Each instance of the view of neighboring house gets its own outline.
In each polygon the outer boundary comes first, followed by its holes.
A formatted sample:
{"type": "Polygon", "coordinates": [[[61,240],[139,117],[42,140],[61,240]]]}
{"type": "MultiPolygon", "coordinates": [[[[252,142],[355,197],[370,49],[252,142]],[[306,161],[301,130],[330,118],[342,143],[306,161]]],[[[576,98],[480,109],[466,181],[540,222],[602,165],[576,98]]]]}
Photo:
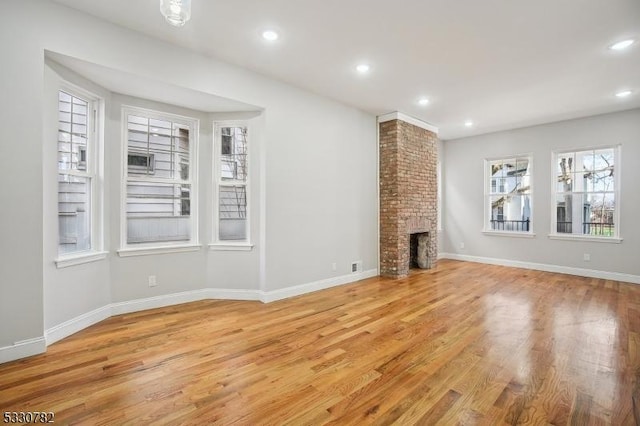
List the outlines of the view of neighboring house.
{"type": "Polygon", "coordinates": [[[129,114],[127,130],[128,136],[127,167],[127,244],[163,241],[187,241],[190,237],[189,225],[191,185],[188,184],[189,174],[190,129],[182,123],[177,123],[166,120],[150,118],[129,114]]]}
{"type": "Polygon", "coordinates": [[[490,162],[491,182],[490,180],[491,207],[490,230],[516,231],[530,231],[531,210],[530,161],[527,157],[490,162]]]}
{"type": "Polygon", "coordinates": [[[90,198],[91,178],[87,173],[87,137],[89,125],[88,120],[88,102],[62,91],[59,93],[58,108],[58,196],[59,250],[60,254],[87,250],[91,248],[90,233],[91,226],[90,219],[90,198]]]}
{"type": "Polygon", "coordinates": [[[243,126],[221,126],[220,131],[220,167],[218,191],[219,201],[219,240],[228,241],[245,240],[247,236],[247,198],[246,183],[248,170],[247,153],[247,142],[248,128],[243,126]]]}

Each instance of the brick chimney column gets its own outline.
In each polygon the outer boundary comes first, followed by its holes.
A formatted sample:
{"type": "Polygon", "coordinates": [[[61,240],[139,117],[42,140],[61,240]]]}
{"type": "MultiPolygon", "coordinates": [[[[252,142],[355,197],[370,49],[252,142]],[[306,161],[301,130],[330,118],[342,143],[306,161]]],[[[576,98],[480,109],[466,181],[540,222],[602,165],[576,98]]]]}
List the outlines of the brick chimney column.
{"type": "Polygon", "coordinates": [[[398,112],[379,117],[379,140],[380,230],[380,274],[384,276],[403,277],[408,275],[410,258],[410,234],[429,232],[428,253],[431,265],[435,265],[437,258],[437,173],[438,147],[437,128],[398,112]]]}

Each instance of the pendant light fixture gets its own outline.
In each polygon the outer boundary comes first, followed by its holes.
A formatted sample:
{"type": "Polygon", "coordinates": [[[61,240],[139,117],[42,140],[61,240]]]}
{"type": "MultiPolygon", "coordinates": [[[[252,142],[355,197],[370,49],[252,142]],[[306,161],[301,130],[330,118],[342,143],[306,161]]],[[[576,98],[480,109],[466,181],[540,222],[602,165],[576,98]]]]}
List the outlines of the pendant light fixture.
{"type": "Polygon", "coordinates": [[[182,27],[191,18],[191,0],[160,0],[160,11],[168,23],[177,27],[182,27]]]}

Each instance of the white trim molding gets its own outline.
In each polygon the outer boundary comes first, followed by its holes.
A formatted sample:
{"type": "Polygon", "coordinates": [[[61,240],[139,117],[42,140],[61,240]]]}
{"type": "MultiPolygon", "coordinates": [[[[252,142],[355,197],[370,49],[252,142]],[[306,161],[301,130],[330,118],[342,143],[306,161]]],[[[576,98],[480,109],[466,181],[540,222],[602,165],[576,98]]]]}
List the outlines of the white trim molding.
{"type": "Polygon", "coordinates": [[[125,248],[117,250],[118,256],[123,257],[142,256],[146,255],[165,254],[174,253],[199,251],[202,246],[198,244],[193,245],[189,244],[184,245],[172,245],[151,247],[129,248],[125,248]]]}
{"type": "Polygon", "coordinates": [[[489,236],[510,237],[523,238],[535,238],[536,234],[532,232],[505,231],[483,230],[482,233],[489,236]]]}
{"type": "Polygon", "coordinates": [[[251,251],[255,245],[247,243],[232,244],[214,243],[210,243],[209,246],[209,250],[214,251],[251,251]]]}
{"type": "Polygon", "coordinates": [[[622,238],[614,237],[601,237],[579,234],[561,234],[556,233],[552,234],[548,234],[548,238],[554,240],[579,241],[620,244],[623,240],[622,238]]]}
{"type": "Polygon", "coordinates": [[[209,291],[212,289],[203,289],[176,293],[156,296],[146,298],[114,303],[110,304],[111,310],[111,315],[117,315],[164,307],[174,305],[204,300],[209,298],[209,291]]]}
{"type": "Polygon", "coordinates": [[[338,286],[373,277],[378,275],[378,269],[373,269],[357,273],[352,273],[327,279],[280,289],[262,292],[262,302],[267,303],[288,298],[338,286]]]}
{"type": "Polygon", "coordinates": [[[44,336],[35,338],[19,341],[10,346],[0,347],[0,364],[43,353],[46,351],[46,342],[44,336]]]}
{"type": "Polygon", "coordinates": [[[112,315],[110,305],[107,305],[94,310],[71,319],[45,330],[45,338],[47,346],[52,344],[88,327],[106,319],[112,315]]]}
{"type": "Polygon", "coordinates": [[[617,281],[636,284],[640,284],[640,275],[635,275],[623,273],[603,271],[563,266],[511,260],[458,254],[452,253],[443,253],[441,258],[456,260],[512,267],[564,274],[617,281]]]}
{"type": "Polygon", "coordinates": [[[64,268],[97,261],[102,260],[106,258],[109,252],[103,251],[98,251],[96,252],[91,252],[62,257],[59,258],[54,261],[58,269],[64,268]]]}
{"type": "Polygon", "coordinates": [[[439,131],[437,127],[431,124],[414,117],[413,117],[397,111],[385,114],[384,114],[377,117],[379,123],[395,120],[400,120],[413,125],[429,131],[434,133],[437,135],[439,131]]]}

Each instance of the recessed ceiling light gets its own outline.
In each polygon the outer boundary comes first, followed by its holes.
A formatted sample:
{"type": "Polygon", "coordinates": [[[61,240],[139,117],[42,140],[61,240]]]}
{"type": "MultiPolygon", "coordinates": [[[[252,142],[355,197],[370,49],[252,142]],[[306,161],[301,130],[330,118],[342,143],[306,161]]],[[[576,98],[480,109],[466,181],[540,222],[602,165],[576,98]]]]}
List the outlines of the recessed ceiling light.
{"type": "Polygon", "coordinates": [[[430,103],[429,99],[425,98],[422,98],[418,100],[419,105],[424,106],[428,105],[430,103]]]}
{"type": "Polygon", "coordinates": [[[359,73],[364,74],[370,71],[370,66],[367,64],[361,64],[357,65],[356,69],[359,73]]]}
{"type": "Polygon", "coordinates": [[[626,91],[621,91],[615,94],[616,97],[620,98],[624,98],[629,96],[633,93],[632,92],[631,90],[624,90],[626,91]]]}
{"type": "Polygon", "coordinates": [[[267,30],[262,33],[262,36],[265,40],[270,41],[275,41],[279,38],[279,34],[276,32],[272,30],[267,30]]]}
{"type": "Polygon", "coordinates": [[[634,39],[628,39],[616,43],[610,46],[609,49],[618,51],[623,50],[629,47],[636,42],[635,41],[634,39]]]}
{"type": "Polygon", "coordinates": [[[469,120],[467,121],[463,124],[467,127],[472,127],[474,125],[473,121],[469,120]]]}

